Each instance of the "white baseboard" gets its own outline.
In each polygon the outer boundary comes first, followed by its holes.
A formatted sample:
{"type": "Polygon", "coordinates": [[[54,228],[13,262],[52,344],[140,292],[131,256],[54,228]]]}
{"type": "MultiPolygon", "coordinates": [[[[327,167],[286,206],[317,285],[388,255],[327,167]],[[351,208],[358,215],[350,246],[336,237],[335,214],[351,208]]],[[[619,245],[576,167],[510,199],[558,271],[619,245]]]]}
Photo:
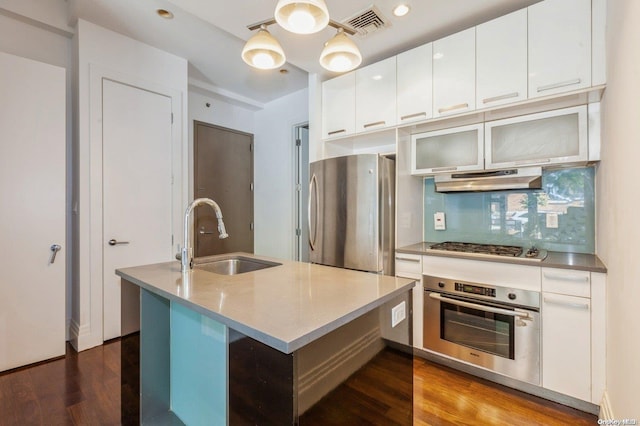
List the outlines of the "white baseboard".
{"type": "Polygon", "coordinates": [[[91,329],[89,324],[79,325],[73,318],[69,320],[68,333],[69,333],[68,340],[72,345],[76,351],[80,352],[102,344],[102,340],[98,341],[91,335],[91,329]]]}
{"type": "Polygon", "coordinates": [[[616,418],[611,407],[606,389],[603,393],[603,396],[600,407],[599,418],[601,420],[608,420],[616,418]]]}

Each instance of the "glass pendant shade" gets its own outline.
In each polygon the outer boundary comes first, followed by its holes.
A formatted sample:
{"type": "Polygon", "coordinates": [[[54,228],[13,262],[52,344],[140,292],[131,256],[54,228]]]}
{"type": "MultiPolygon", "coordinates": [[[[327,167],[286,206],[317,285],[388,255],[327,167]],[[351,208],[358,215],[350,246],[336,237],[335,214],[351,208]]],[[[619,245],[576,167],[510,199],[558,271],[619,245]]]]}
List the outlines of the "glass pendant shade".
{"type": "Polygon", "coordinates": [[[286,58],[283,49],[277,40],[267,31],[265,26],[262,26],[258,32],[248,40],[243,49],[242,54],[242,59],[250,66],[261,69],[273,69],[282,66],[285,62],[286,58]]]}
{"type": "Polygon", "coordinates": [[[318,32],[325,28],[329,22],[329,15],[327,7],[324,0],[279,0],[276,7],[275,14],[275,21],[282,27],[288,31],[298,34],[310,34],[318,32]]]}
{"type": "Polygon", "coordinates": [[[322,67],[330,71],[337,72],[345,72],[350,71],[359,66],[362,61],[362,57],[358,48],[354,42],[348,38],[341,27],[333,38],[326,42],[320,57],[320,63],[322,67]]]}

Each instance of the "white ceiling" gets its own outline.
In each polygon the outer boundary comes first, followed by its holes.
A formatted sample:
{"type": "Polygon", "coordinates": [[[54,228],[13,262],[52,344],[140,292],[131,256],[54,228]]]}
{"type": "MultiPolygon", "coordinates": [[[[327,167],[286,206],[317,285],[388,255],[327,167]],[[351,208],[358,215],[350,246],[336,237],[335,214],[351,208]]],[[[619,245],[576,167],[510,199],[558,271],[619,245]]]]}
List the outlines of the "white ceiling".
{"type": "MultiPolygon", "coordinates": [[[[324,43],[336,33],[331,27],[313,35],[294,35],[273,24],[268,30],[281,42],[288,61],[283,67],[290,72],[282,75],[279,70],[263,71],[252,69],[241,60],[240,53],[245,42],[252,34],[246,26],[273,17],[276,0],[73,0],[69,4],[71,21],[81,18],[185,58],[189,61],[189,74],[190,82],[226,97],[257,106],[306,87],[308,82],[308,73],[318,73],[325,79],[334,75],[320,68],[318,59],[324,43]],[[155,11],[161,8],[169,10],[176,16],[171,20],[161,19],[155,11]]],[[[411,7],[411,12],[403,18],[394,17],[392,10],[402,0],[326,0],[331,19],[341,22],[374,4],[391,25],[366,36],[352,36],[363,55],[363,65],[370,64],[408,49],[530,5],[540,0],[405,0],[411,7]]]]}

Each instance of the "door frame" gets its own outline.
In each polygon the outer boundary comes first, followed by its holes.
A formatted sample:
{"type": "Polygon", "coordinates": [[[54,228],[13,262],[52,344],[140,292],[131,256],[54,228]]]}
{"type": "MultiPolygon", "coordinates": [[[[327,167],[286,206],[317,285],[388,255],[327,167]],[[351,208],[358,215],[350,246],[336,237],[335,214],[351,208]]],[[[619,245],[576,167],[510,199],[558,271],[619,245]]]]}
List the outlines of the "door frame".
{"type": "Polygon", "coordinates": [[[88,109],[89,119],[89,128],[79,128],[75,137],[78,152],[75,156],[74,187],[75,197],[72,208],[72,214],[77,216],[80,203],[83,208],[90,210],[78,218],[74,231],[74,263],[72,283],[73,298],[72,319],[70,325],[70,339],[75,348],[79,351],[103,344],[103,189],[102,88],[103,79],[111,80],[115,82],[170,97],[173,119],[172,136],[173,202],[172,221],[174,248],[182,239],[181,222],[182,208],[187,203],[188,180],[187,176],[188,158],[188,145],[184,134],[186,130],[183,126],[186,94],[181,90],[157,84],[132,75],[116,71],[91,63],[89,67],[89,81],[84,80],[89,87],[89,105],[76,105],[77,113],[82,114],[83,108],[88,109]],[[84,148],[77,145],[81,134],[88,134],[89,146],[84,148]],[[88,170],[84,170],[85,160],[88,156],[89,164],[88,170]],[[89,235],[82,235],[81,229],[87,229],[88,225],[89,235]],[[88,178],[88,182],[83,182],[83,178],[88,178]]]}
{"type": "MultiPolygon", "coordinates": [[[[297,186],[298,174],[298,170],[304,167],[309,168],[309,152],[310,126],[308,121],[294,125],[292,129],[292,148],[293,170],[292,176],[293,206],[293,221],[292,225],[293,233],[293,259],[297,261],[301,261],[302,251],[302,244],[309,244],[301,237],[305,234],[301,227],[301,234],[297,235],[298,224],[304,223],[304,218],[308,213],[308,206],[304,199],[298,200],[298,192],[304,193],[301,187],[299,192],[297,186]],[[302,128],[307,128],[308,135],[306,143],[307,145],[307,155],[305,160],[302,154],[302,149],[298,147],[297,141],[302,128]]],[[[306,182],[300,182],[301,185],[309,184],[306,182]]]]}

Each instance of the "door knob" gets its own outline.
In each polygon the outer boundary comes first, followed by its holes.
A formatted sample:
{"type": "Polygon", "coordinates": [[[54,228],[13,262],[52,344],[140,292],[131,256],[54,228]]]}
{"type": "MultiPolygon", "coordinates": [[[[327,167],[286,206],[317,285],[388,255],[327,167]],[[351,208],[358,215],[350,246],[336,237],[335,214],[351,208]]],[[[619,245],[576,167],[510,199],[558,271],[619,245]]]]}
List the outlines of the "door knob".
{"type": "Polygon", "coordinates": [[[109,245],[112,246],[121,245],[125,245],[129,244],[129,241],[118,241],[114,239],[110,239],[108,242],[109,245]]]}

